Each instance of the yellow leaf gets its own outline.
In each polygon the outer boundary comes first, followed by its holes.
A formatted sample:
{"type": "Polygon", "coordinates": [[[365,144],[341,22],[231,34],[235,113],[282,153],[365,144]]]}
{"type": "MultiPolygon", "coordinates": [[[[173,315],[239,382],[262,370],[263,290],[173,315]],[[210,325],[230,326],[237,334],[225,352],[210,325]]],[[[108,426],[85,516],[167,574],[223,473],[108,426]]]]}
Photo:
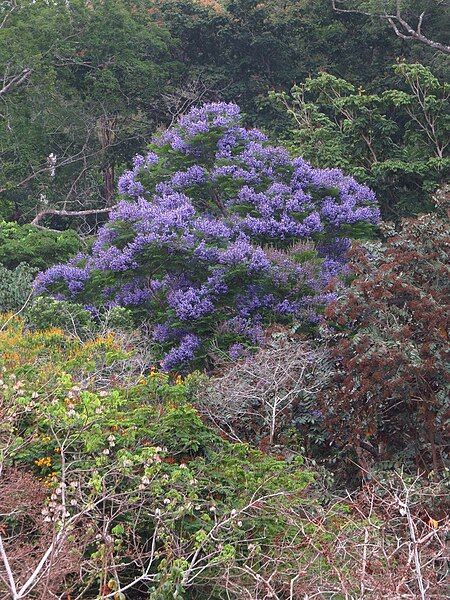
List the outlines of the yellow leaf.
{"type": "Polygon", "coordinates": [[[430,518],[429,521],[429,525],[431,528],[438,529],[439,527],[439,525],[438,521],[432,518],[430,518]]]}

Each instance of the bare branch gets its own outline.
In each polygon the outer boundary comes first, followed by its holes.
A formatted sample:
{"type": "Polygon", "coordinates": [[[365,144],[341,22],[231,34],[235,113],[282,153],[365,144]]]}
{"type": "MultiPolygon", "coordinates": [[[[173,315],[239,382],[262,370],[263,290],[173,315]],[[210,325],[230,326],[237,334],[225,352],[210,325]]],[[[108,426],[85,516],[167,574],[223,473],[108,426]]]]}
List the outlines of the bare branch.
{"type": "Polygon", "coordinates": [[[450,46],[431,39],[422,33],[422,27],[423,21],[426,15],[425,11],[420,14],[416,27],[413,27],[403,14],[401,13],[400,2],[396,2],[396,11],[394,15],[386,11],[372,12],[350,7],[347,0],[332,0],[332,7],[336,12],[341,13],[358,14],[371,17],[377,17],[388,23],[398,37],[405,40],[414,40],[433,48],[438,51],[450,54],[450,46]]]}
{"type": "Polygon", "coordinates": [[[39,225],[40,221],[47,215],[65,216],[69,217],[84,216],[98,214],[104,214],[108,213],[115,208],[116,205],[107,208],[97,209],[93,209],[76,211],[53,209],[47,209],[40,212],[33,219],[30,224],[41,228],[48,229],[48,228],[39,225]]]}
{"type": "Polygon", "coordinates": [[[6,553],[1,534],[0,536],[0,555],[4,565],[7,575],[8,584],[14,600],[17,598],[17,591],[15,582],[13,574],[10,565],[8,557],[6,553]]]}
{"type": "Polygon", "coordinates": [[[211,378],[205,386],[199,390],[196,399],[201,412],[232,439],[244,439],[249,432],[255,437],[260,437],[263,443],[273,445],[281,432],[292,423],[293,415],[302,411],[311,400],[315,397],[330,375],[331,370],[326,349],[319,351],[298,340],[293,342],[283,336],[279,339],[268,342],[267,347],[260,349],[257,353],[234,364],[220,376],[211,378]]]}
{"type": "Polygon", "coordinates": [[[3,87],[0,88],[0,97],[11,91],[14,88],[19,86],[27,80],[30,76],[33,70],[29,68],[24,68],[21,73],[11,77],[10,77],[8,81],[5,75],[4,80],[3,87]]]}

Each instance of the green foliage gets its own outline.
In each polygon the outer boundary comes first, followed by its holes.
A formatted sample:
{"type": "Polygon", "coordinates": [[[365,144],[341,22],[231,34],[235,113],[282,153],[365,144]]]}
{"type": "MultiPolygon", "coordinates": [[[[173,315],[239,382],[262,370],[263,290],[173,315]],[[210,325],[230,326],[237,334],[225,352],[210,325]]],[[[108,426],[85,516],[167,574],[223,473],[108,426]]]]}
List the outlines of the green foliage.
{"type": "Polygon", "coordinates": [[[12,86],[6,94],[0,121],[2,168],[0,176],[0,198],[8,201],[0,217],[25,221],[33,211],[64,202],[64,207],[96,207],[112,200],[115,165],[122,163],[140,147],[142,138],[156,124],[160,114],[161,94],[179,66],[171,54],[174,44],[166,30],[152,18],[146,1],[111,0],[86,2],[82,0],[47,2],[28,2],[20,0],[0,31],[0,72],[8,78],[28,69],[30,73],[25,82],[12,86]],[[48,158],[51,153],[56,156],[55,173],[51,170],[48,158]]]}
{"type": "MultiPolygon", "coordinates": [[[[402,44],[385,24],[359,15],[337,14],[327,1],[317,11],[317,0],[276,2],[249,0],[204,1],[200,0],[129,0],[33,2],[19,0],[0,31],[0,72],[7,83],[25,71],[28,75],[23,82],[11,85],[2,96],[4,103],[0,123],[2,170],[0,177],[0,218],[25,221],[37,210],[61,204],[66,208],[98,207],[113,201],[115,175],[150,138],[159,125],[171,122],[191,105],[207,100],[239,101],[251,121],[264,126],[278,136],[286,124],[267,101],[268,89],[287,90],[324,66],[359,85],[367,85],[376,94],[395,78],[388,68],[396,56],[435,65],[445,71],[430,49],[412,44],[402,44]],[[48,159],[51,154],[56,156],[54,174],[48,159]]],[[[427,21],[434,29],[446,31],[438,10],[427,11],[427,21]]],[[[68,220],[46,216],[56,228],[66,228],[68,220]]]]}
{"type": "Polygon", "coordinates": [[[429,194],[450,174],[450,160],[447,153],[450,118],[448,100],[450,86],[438,79],[429,68],[419,64],[409,64],[401,62],[392,69],[399,79],[397,89],[385,89],[377,93],[371,93],[329,73],[323,72],[291,90],[291,96],[272,93],[272,101],[286,111],[295,127],[287,137],[292,149],[320,167],[338,167],[370,184],[377,193],[384,216],[397,219],[403,215],[414,214],[430,208],[429,194]]]}
{"type": "MultiPolygon", "coordinates": [[[[85,339],[85,338],[105,330],[113,330],[120,331],[133,330],[134,322],[131,311],[122,307],[113,307],[100,313],[96,313],[96,319],[82,304],[62,301],[50,298],[36,297],[31,302],[24,313],[27,322],[30,327],[37,330],[43,330],[53,327],[57,327],[85,339]]],[[[32,274],[28,289],[31,291],[31,284],[33,280],[32,274]]]]}
{"type": "MultiPolygon", "coordinates": [[[[14,574],[20,581],[33,572],[55,535],[68,530],[42,579],[38,577],[29,597],[184,600],[321,596],[326,589],[335,598],[398,594],[417,595],[418,571],[411,554],[410,527],[421,533],[419,543],[420,577],[431,597],[445,597],[442,551],[445,541],[445,484],[434,480],[449,458],[444,436],[448,423],[448,188],[436,213],[404,221],[400,233],[383,224],[389,240],[354,248],[352,283],[328,313],[327,348],[310,345],[290,333],[283,357],[270,347],[208,380],[198,373],[183,378],[157,372],[145,340],[132,330],[136,322],[128,308],[116,307],[93,314],[80,304],[40,298],[29,301],[35,272],[68,260],[86,246],[74,231],[58,232],[21,224],[52,205],[80,210],[113,204],[115,178],[156,131],[201,101],[239,101],[250,125],[258,125],[319,167],[339,167],[376,190],[385,217],[397,220],[432,208],[429,195],[449,175],[449,92],[445,57],[415,41],[400,40],[376,14],[396,7],[396,0],[357,0],[347,3],[374,15],[335,13],[327,0],[57,0],[50,2],[0,1],[0,311],[22,311],[24,318],[0,315],[0,534],[14,574]],[[304,446],[311,455],[356,460],[372,476],[348,504],[330,497],[328,489],[292,449],[304,446]],[[392,466],[431,472],[429,479],[394,475],[392,466]],[[277,418],[269,443],[265,433],[271,417],[277,418]],[[295,369],[296,353],[308,366],[295,369]],[[205,413],[221,432],[205,425],[205,413]]],[[[444,42],[448,27],[441,2],[406,0],[399,4],[412,23],[426,9],[423,31],[431,38],[444,42]]],[[[60,230],[74,224],[64,216],[48,215],[40,222],[60,230]]],[[[220,183],[226,197],[236,196],[237,182],[225,178],[220,183]]],[[[98,225],[97,216],[89,215],[79,230],[90,235],[98,225]]],[[[171,175],[163,164],[148,188],[171,175]]],[[[316,252],[306,249],[294,259],[312,262],[316,252]]],[[[0,578],[0,596],[10,597],[7,578],[0,578]]],[[[101,284],[93,279],[93,299],[100,298],[101,284]]],[[[159,270],[168,257],[160,255],[153,266],[159,270]]],[[[168,312],[160,304],[158,316],[165,319],[168,312]]],[[[123,227],[122,244],[132,232],[123,227]]],[[[231,273],[241,285],[239,268],[231,273]]],[[[210,201],[209,188],[201,200],[210,201]]]]}
{"type": "Polygon", "coordinates": [[[12,270],[6,268],[0,264],[0,311],[4,312],[17,310],[21,308],[31,296],[32,286],[37,270],[24,263],[22,263],[12,270]]]}
{"type": "MultiPolygon", "coordinates": [[[[108,525],[108,533],[113,537],[112,556],[115,564],[124,563],[117,571],[125,584],[135,571],[128,557],[130,544],[137,544],[133,551],[145,551],[147,540],[155,536],[159,550],[150,569],[152,585],[147,589],[162,599],[166,590],[184,589],[191,576],[190,567],[203,557],[213,556],[206,572],[214,579],[217,570],[247,553],[247,535],[253,536],[262,549],[269,548],[274,536],[283,534],[283,524],[275,510],[293,501],[301,504],[300,494],[313,480],[312,474],[303,469],[300,459],[288,462],[267,456],[243,444],[230,444],[203,424],[197,412],[188,403],[195,378],[171,380],[168,376],[154,371],[138,380],[125,377],[118,386],[114,377],[132,355],[122,351],[112,336],[94,339],[84,344],[56,329],[32,333],[23,330],[23,321],[15,319],[0,333],[0,364],[4,405],[11,417],[0,425],[0,439],[7,452],[4,470],[14,466],[34,472],[57,498],[63,484],[69,508],[66,518],[80,510],[83,517],[75,521],[75,532],[88,528],[91,540],[83,550],[96,567],[105,558],[103,537],[94,535],[102,526],[98,511],[105,503],[120,503],[120,509],[108,525]],[[182,547],[181,558],[174,550],[182,547]]],[[[44,512],[58,518],[58,510],[51,501],[44,512]]],[[[76,586],[92,586],[88,578],[76,586]]]]}
{"type": "Polygon", "coordinates": [[[21,263],[25,263],[31,267],[39,270],[44,269],[60,261],[63,256],[66,261],[78,252],[81,247],[81,240],[74,231],[70,230],[62,232],[56,232],[39,229],[30,225],[20,225],[15,222],[0,221],[0,264],[9,269],[13,269],[21,263]]]}
{"type": "Polygon", "coordinates": [[[132,315],[131,311],[123,307],[115,306],[106,311],[104,314],[100,316],[100,324],[110,329],[115,330],[131,330],[135,325],[132,315]]]}
{"type": "Polygon", "coordinates": [[[80,305],[75,303],[68,303],[52,299],[39,297],[34,299],[31,305],[27,310],[27,319],[31,326],[39,330],[44,330],[52,326],[56,327],[79,334],[85,334],[94,330],[95,325],[90,313],[80,305]]]}
{"type": "MultiPolygon", "coordinates": [[[[386,76],[388,67],[396,53],[400,53],[400,43],[387,28],[375,20],[356,18],[352,15],[339,15],[334,12],[330,2],[323,1],[318,10],[317,0],[288,0],[281,2],[250,0],[171,0],[153,1],[154,9],[174,36],[178,38],[185,63],[190,66],[184,81],[186,86],[197,81],[197,91],[218,90],[222,99],[238,102],[254,122],[274,130],[273,112],[266,102],[267,91],[274,88],[288,90],[294,81],[302,81],[311,73],[327,65],[345,77],[356,76],[360,82],[379,82],[386,76]]],[[[409,48],[403,47],[401,51],[408,52],[409,48]]]]}
{"type": "MultiPolygon", "coordinates": [[[[272,457],[241,443],[230,443],[204,424],[190,401],[199,381],[198,375],[174,379],[153,369],[143,377],[141,368],[130,368],[135,351],[110,334],[83,342],[56,329],[29,332],[20,318],[0,317],[0,360],[1,412],[8,417],[0,420],[2,531],[3,548],[15,575],[23,567],[30,573],[57,534],[58,547],[48,568],[37,574],[33,591],[37,598],[49,590],[56,596],[66,594],[86,600],[107,594],[122,599],[142,596],[158,600],[176,598],[202,598],[258,597],[262,585],[292,593],[295,597],[325,589],[359,596],[362,580],[377,587],[387,584],[394,594],[399,581],[412,585],[417,581],[408,550],[411,523],[424,527],[423,514],[430,515],[426,561],[421,574],[440,598],[446,581],[439,567],[444,529],[439,501],[430,503],[430,491],[436,501],[445,493],[445,486],[418,485],[415,480],[380,474],[374,484],[368,484],[348,503],[332,497],[297,455],[272,457]],[[407,510],[409,522],[398,508],[399,504],[407,510]],[[374,573],[365,571],[368,563],[374,566],[374,573]],[[359,551],[364,543],[367,549],[364,555],[359,551]]],[[[7,582],[0,582],[0,590],[8,593],[7,582]]]]}

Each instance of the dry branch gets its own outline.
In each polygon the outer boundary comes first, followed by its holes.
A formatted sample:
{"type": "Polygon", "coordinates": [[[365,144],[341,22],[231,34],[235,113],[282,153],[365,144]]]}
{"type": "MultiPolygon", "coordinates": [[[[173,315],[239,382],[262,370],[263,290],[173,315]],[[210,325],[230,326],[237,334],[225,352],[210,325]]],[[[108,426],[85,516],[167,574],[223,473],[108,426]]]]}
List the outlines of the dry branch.
{"type": "Polygon", "coordinates": [[[359,14],[371,17],[377,17],[388,23],[398,37],[405,40],[412,40],[417,41],[438,51],[450,54],[450,46],[431,39],[422,33],[422,29],[423,21],[426,15],[425,11],[420,14],[418,20],[416,27],[413,27],[409,21],[407,21],[401,11],[401,5],[400,0],[396,0],[396,7],[395,12],[391,13],[387,11],[373,12],[362,10],[358,8],[348,8],[348,0],[332,0],[333,9],[337,12],[342,13],[359,14]]]}

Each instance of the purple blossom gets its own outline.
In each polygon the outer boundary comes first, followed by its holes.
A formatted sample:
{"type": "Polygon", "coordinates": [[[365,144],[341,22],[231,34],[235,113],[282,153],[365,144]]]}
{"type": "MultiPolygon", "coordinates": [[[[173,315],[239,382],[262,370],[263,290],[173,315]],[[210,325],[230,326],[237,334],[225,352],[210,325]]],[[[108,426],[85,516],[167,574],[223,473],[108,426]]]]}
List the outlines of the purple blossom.
{"type": "Polygon", "coordinates": [[[229,239],[231,235],[231,231],[229,226],[221,220],[206,216],[207,217],[203,216],[196,219],[193,223],[194,228],[200,233],[209,238],[229,239]]]}
{"type": "Polygon", "coordinates": [[[226,339],[229,351],[237,355],[239,346],[263,344],[265,326],[273,321],[314,323],[320,319],[320,308],[334,297],[327,289],[346,269],[346,256],[350,243],[347,232],[357,223],[377,223],[379,212],[373,191],[336,169],[316,169],[301,158],[292,159],[284,148],[271,146],[262,132],[244,129],[238,105],[225,103],[211,103],[191,110],[154,142],[153,152],[135,156],[131,170],[126,171],[119,179],[119,193],[125,196],[110,213],[109,223],[100,228],[89,256],[80,256],[66,265],[58,265],[38,275],[35,284],[36,293],[46,293],[87,304],[93,314],[104,307],[125,305],[153,325],[153,341],[166,351],[162,364],[165,369],[182,368],[191,362],[200,346],[207,351],[211,341],[226,339]]]}
{"type": "Polygon", "coordinates": [[[242,357],[245,353],[245,348],[243,344],[239,343],[235,343],[230,346],[229,351],[229,355],[232,360],[237,360],[242,357]]]}
{"type": "Polygon", "coordinates": [[[199,337],[193,334],[187,334],[182,339],[178,346],[173,347],[165,356],[161,363],[163,370],[170,371],[190,363],[194,359],[195,353],[201,344],[199,337]]]}
{"type": "Polygon", "coordinates": [[[167,297],[168,306],[173,309],[177,317],[183,321],[190,321],[198,319],[203,316],[211,313],[214,309],[214,305],[210,298],[206,295],[202,289],[196,289],[191,287],[185,290],[180,289],[170,292],[167,297]]]}
{"type": "Polygon", "coordinates": [[[84,267],[79,267],[68,264],[60,264],[54,266],[43,272],[39,273],[34,282],[34,292],[37,294],[42,294],[46,292],[51,292],[54,284],[61,283],[67,290],[70,297],[74,297],[83,290],[86,282],[89,278],[89,271],[84,267]]]}
{"type": "Polygon", "coordinates": [[[190,167],[185,171],[179,171],[174,174],[170,181],[170,186],[174,189],[183,189],[190,186],[203,183],[206,179],[206,172],[204,168],[198,165],[193,165],[195,166],[190,167]]]}
{"type": "Polygon", "coordinates": [[[240,338],[245,337],[252,345],[261,345],[264,341],[264,330],[261,324],[258,320],[247,318],[238,315],[221,324],[218,331],[221,333],[231,333],[235,334],[240,338]]]}
{"type": "Polygon", "coordinates": [[[143,304],[149,300],[152,294],[151,288],[146,287],[139,279],[125,284],[118,290],[113,301],[118,305],[123,306],[137,306],[143,304]]]}
{"type": "Polygon", "coordinates": [[[126,171],[119,179],[118,188],[120,194],[128,195],[132,197],[138,197],[142,195],[145,190],[144,186],[140,182],[135,180],[135,173],[132,171],[126,171]]]}
{"type": "Polygon", "coordinates": [[[166,323],[164,324],[156,324],[153,329],[152,336],[153,340],[157,342],[163,343],[168,341],[173,338],[173,329],[170,324],[166,323]]]}
{"type": "Polygon", "coordinates": [[[250,273],[267,269],[269,267],[269,263],[263,249],[252,245],[248,238],[241,234],[235,241],[230,243],[226,249],[222,251],[218,258],[218,263],[229,266],[238,266],[236,265],[246,266],[250,273]]]}

